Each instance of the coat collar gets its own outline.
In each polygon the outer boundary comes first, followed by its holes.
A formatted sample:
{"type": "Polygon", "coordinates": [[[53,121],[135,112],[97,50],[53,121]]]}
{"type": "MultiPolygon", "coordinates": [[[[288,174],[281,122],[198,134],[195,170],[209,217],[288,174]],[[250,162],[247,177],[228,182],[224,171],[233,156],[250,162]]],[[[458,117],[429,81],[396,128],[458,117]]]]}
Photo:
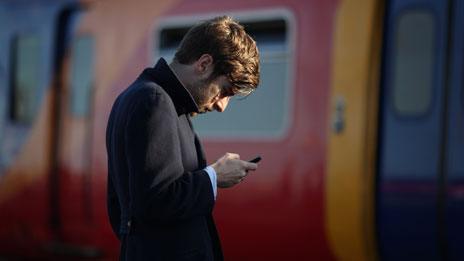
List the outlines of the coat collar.
{"type": "Polygon", "coordinates": [[[164,58],[160,58],[157,63],[153,68],[148,68],[143,71],[142,76],[147,76],[149,80],[153,81],[157,84],[161,86],[171,98],[177,111],[178,115],[187,114],[194,112],[199,112],[198,106],[189,92],[177,77],[167,63],[164,58]]]}

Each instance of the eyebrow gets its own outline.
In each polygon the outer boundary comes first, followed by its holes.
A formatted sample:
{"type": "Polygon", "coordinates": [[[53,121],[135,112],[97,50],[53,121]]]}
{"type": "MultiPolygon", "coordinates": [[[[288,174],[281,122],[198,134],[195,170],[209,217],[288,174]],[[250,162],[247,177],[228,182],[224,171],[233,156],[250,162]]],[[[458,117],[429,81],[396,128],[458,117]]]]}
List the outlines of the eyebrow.
{"type": "Polygon", "coordinates": [[[228,87],[224,87],[222,88],[224,96],[232,96],[236,95],[236,93],[234,89],[234,86],[226,86],[228,87]]]}

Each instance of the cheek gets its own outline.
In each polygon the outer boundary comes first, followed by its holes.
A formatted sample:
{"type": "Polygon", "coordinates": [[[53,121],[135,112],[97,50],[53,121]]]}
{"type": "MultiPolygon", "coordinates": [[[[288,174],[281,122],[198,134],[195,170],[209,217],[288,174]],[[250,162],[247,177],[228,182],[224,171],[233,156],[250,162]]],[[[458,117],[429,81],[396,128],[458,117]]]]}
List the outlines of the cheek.
{"type": "Polygon", "coordinates": [[[197,92],[195,96],[197,104],[197,105],[202,106],[207,104],[210,103],[211,98],[210,97],[210,90],[208,89],[203,85],[197,85],[197,92]]]}

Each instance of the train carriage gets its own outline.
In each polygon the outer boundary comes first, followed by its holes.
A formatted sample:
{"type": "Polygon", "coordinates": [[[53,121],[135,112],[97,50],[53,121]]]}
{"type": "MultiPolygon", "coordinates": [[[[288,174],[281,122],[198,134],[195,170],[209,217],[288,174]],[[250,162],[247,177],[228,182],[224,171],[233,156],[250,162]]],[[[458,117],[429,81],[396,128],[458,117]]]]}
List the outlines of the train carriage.
{"type": "Polygon", "coordinates": [[[194,118],[194,127],[202,138],[209,163],[227,151],[239,153],[242,158],[263,157],[260,168],[239,186],[219,191],[214,212],[226,260],[464,260],[464,226],[464,37],[464,2],[459,0],[306,0],[238,0],[234,1],[148,0],[0,0],[0,258],[117,260],[119,243],[111,231],[106,212],[106,168],[105,129],[112,103],[118,94],[132,82],[145,67],[153,66],[160,56],[170,60],[185,32],[196,22],[219,15],[229,15],[240,21],[257,42],[260,52],[262,81],[255,93],[245,99],[234,99],[224,114],[212,113],[194,118]]]}

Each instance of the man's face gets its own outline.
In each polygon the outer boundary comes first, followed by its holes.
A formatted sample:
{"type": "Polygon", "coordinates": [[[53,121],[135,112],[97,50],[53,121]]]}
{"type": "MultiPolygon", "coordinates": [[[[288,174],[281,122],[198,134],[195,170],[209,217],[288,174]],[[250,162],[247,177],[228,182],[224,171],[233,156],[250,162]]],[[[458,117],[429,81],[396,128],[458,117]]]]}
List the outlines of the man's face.
{"type": "Polygon", "coordinates": [[[234,94],[232,86],[229,82],[226,76],[219,76],[213,80],[209,80],[199,79],[192,83],[189,89],[191,94],[198,106],[200,113],[204,113],[209,112],[215,110],[219,112],[223,112],[226,108],[228,104],[229,100],[234,94]]]}

